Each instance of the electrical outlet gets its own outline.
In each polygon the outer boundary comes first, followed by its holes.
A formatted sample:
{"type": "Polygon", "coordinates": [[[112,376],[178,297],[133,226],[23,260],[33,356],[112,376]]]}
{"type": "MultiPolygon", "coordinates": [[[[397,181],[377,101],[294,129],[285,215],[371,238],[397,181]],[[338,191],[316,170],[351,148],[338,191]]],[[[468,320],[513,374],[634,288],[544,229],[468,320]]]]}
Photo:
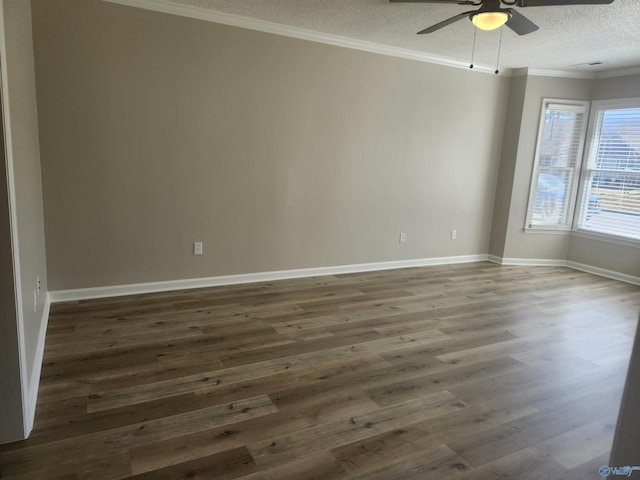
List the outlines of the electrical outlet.
{"type": "Polygon", "coordinates": [[[401,232],[399,236],[399,243],[404,244],[402,243],[406,243],[407,238],[407,234],[405,232],[401,232]]]}
{"type": "Polygon", "coordinates": [[[41,282],[39,274],[36,278],[36,289],[37,295],[40,295],[41,291],[41,282]]]}
{"type": "Polygon", "coordinates": [[[201,242],[195,242],[193,246],[193,254],[196,255],[203,255],[203,243],[201,242]]]}
{"type": "Polygon", "coordinates": [[[451,239],[454,240],[457,238],[457,230],[453,229],[451,231],[451,239]]]}

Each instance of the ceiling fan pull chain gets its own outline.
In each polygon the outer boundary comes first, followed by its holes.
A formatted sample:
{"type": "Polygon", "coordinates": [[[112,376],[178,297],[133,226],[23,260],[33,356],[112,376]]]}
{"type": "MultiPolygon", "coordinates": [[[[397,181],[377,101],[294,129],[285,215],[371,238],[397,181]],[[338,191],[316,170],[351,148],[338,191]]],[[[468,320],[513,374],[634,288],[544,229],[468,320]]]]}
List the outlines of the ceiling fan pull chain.
{"type": "Polygon", "coordinates": [[[473,69],[474,65],[475,48],[476,42],[477,29],[475,27],[474,29],[474,33],[472,51],[472,56],[471,60],[470,69],[473,69]]]}
{"type": "Polygon", "coordinates": [[[500,28],[500,32],[499,45],[496,64],[496,69],[494,73],[497,74],[499,73],[499,65],[501,49],[502,44],[502,40],[503,32],[504,28],[500,28]]]}

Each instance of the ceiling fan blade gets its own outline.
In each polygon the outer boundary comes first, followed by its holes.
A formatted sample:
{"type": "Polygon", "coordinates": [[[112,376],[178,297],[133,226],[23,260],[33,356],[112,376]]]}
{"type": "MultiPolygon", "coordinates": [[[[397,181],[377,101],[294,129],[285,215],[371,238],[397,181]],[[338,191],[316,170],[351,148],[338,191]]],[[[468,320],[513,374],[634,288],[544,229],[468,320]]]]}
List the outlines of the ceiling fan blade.
{"type": "Polygon", "coordinates": [[[464,18],[468,18],[471,13],[475,13],[475,11],[468,11],[470,12],[465,12],[457,15],[418,32],[418,34],[424,34],[431,33],[453,23],[460,20],[464,18]]]}
{"type": "Polygon", "coordinates": [[[516,34],[521,35],[525,35],[533,32],[539,29],[539,27],[523,15],[517,11],[512,9],[508,9],[510,13],[510,19],[506,22],[506,26],[512,29],[516,34]]]}
{"type": "Polygon", "coordinates": [[[550,6],[575,5],[598,5],[611,4],[615,0],[518,0],[516,5],[520,7],[550,6]]]}

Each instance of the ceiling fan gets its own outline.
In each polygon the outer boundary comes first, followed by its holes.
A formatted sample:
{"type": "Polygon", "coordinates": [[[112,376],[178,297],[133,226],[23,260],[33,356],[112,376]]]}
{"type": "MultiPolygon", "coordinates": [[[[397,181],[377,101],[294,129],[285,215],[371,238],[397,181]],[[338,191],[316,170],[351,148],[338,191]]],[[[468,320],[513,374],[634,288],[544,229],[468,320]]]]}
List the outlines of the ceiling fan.
{"type": "Polygon", "coordinates": [[[422,3],[467,5],[480,6],[477,10],[464,12],[418,32],[418,34],[425,34],[433,32],[464,18],[468,17],[476,27],[485,30],[491,30],[496,29],[505,24],[518,35],[525,35],[540,29],[537,25],[513,8],[504,8],[500,5],[523,7],[574,5],[587,5],[610,4],[615,0],[389,0],[395,3],[422,3]]]}

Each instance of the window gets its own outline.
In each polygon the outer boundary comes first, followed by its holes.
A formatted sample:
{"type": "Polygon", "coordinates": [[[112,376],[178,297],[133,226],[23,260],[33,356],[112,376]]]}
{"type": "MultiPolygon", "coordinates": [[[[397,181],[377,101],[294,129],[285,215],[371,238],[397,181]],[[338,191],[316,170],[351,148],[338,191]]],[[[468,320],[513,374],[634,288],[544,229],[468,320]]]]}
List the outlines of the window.
{"type": "Polygon", "coordinates": [[[571,228],[578,187],[583,145],[586,127],[586,114],[589,102],[581,102],[545,100],[542,110],[527,217],[527,229],[554,229],[567,230],[571,228]]]}
{"type": "Polygon", "coordinates": [[[591,109],[588,136],[586,132],[586,114],[589,102],[544,99],[538,136],[527,216],[527,230],[572,230],[590,234],[605,235],[635,241],[640,241],[640,98],[623,100],[594,102],[591,109]],[[586,152],[583,159],[582,145],[586,143],[586,152]]]}
{"type": "Polygon", "coordinates": [[[583,185],[576,227],[580,230],[630,238],[640,241],[640,99],[621,102],[594,102],[590,122],[589,144],[583,176],[583,185]]]}

